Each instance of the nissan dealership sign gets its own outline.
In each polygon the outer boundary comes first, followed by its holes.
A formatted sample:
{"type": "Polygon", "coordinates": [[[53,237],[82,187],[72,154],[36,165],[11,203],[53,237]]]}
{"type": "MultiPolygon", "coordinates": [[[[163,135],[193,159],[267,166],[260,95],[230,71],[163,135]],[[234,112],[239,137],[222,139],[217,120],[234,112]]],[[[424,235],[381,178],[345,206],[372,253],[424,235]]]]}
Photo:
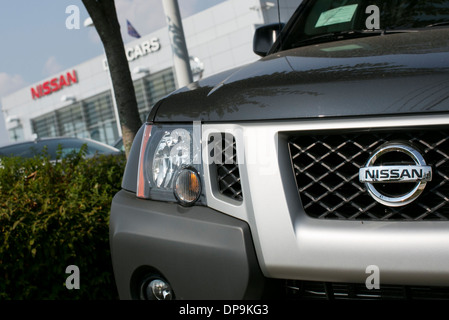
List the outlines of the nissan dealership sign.
{"type": "Polygon", "coordinates": [[[37,99],[62,89],[66,86],[70,86],[78,81],[77,75],[75,70],[72,71],[53,78],[49,80],[37,85],[36,87],[32,87],[31,90],[32,99],[37,99]]]}
{"type": "MultiPolygon", "coordinates": [[[[144,41],[139,44],[134,45],[136,46],[130,46],[125,48],[126,57],[129,62],[133,61],[148,54],[156,52],[160,50],[161,48],[159,38],[152,38],[152,39],[145,41],[144,41]]],[[[103,66],[105,70],[108,69],[107,59],[103,59],[103,66]]]]}
{"type": "Polygon", "coordinates": [[[151,40],[142,42],[141,44],[138,44],[133,47],[127,47],[125,50],[128,61],[132,61],[138,59],[138,58],[143,56],[160,50],[161,46],[158,38],[152,38],[151,40]]]}

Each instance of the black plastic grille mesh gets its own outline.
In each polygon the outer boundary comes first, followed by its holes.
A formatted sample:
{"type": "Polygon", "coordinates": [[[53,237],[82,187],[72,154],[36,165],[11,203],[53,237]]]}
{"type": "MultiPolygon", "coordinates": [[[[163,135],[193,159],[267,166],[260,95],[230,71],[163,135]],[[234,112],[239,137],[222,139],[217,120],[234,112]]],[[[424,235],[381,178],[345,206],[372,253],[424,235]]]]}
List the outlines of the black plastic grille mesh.
{"type": "Polygon", "coordinates": [[[218,187],[219,192],[228,197],[238,201],[242,201],[243,197],[238,163],[237,159],[235,138],[232,134],[226,133],[221,133],[217,135],[211,135],[209,141],[209,154],[214,163],[213,164],[214,169],[216,172],[218,187]]]}
{"type": "Polygon", "coordinates": [[[296,135],[289,140],[289,147],[294,171],[300,196],[306,213],[313,218],[327,219],[360,220],[449,220],[449,130],[417,130],[413,131],[354,133],[336,133],[325,135],[296,135]],[[364,184],[359,181],[359,169],[364,166],[372,153],[378,148],[384,144],[392,141],[406,141],[412,144],[421,151],[428,165],[432,165],[433,177],[417,200],[406,206],[395,208],[385,206],[375,201],[368,193],[364,184]]]}
{"type": "Polygon", "coordinates": [[[394,285],[380,285],[379,289],[368,289],[365,284],[339,283],[318,282],[306,281],[287,280],[285,284],[286,294],[287,298],[300,300],[304,299],[335,300],[343,299],[354,300],[411,300],[415,299],[420,300],[449,300],[449,287],[443,287],[408,286],[394,285]]]}

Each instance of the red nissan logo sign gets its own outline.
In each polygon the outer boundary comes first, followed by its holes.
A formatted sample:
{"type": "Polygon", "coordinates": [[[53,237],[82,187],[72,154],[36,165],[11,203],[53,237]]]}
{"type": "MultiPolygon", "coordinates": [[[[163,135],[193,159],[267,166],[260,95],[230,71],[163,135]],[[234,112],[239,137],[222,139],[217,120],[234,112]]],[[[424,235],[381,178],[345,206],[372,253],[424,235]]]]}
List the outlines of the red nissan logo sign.
{"type": "Polygon", "coordinates": [[[65,86],[70,86],[74,83],[78,83],[77,75],[74,69],[73,71],[63,74],[58,77],[53,78],[38,85],[34,88],[31,88],[31,94],[33,99],[37,99],[50,94],[57,91],[61,90],[65,86]]]}

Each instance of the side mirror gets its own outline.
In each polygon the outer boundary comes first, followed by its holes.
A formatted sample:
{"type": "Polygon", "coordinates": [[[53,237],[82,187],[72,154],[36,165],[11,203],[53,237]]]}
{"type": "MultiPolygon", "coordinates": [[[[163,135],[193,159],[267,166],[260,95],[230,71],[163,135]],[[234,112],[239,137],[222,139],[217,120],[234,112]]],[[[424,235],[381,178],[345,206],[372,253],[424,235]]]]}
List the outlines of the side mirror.
{"type": "Polygon", "coordinates": [[[253,40],[253,49],[254,53],[262,57],[266,56],[272,46],[275,42],[278,35],[284,26],[286,24],[280,23],[274,23],[270,24],[264,25],[256,29],[255,34],[253,40]]]}

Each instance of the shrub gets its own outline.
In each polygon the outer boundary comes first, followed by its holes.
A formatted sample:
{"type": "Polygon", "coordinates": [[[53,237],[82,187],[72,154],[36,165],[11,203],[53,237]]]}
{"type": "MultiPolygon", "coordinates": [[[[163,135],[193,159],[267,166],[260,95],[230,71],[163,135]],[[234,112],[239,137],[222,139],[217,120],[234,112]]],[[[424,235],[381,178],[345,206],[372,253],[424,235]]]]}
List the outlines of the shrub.
{"type": "Polygon", "coordinates": [[[89,159],[84,159],[83,150],[52,163],[44,154],[32,159],[10,158],[2,158],[0,168],[0,299],[117,299],[117,294],[113,276],[110,254],[108,225],[111,201],[114,194],[119,190],[126,159],[122,156],[108,156],[102,155],[89,159]],[[65,273],[68,265],[76,265],[80,272],[80,289],[68,290],[65,283],[70,274],[65,273]]]}

